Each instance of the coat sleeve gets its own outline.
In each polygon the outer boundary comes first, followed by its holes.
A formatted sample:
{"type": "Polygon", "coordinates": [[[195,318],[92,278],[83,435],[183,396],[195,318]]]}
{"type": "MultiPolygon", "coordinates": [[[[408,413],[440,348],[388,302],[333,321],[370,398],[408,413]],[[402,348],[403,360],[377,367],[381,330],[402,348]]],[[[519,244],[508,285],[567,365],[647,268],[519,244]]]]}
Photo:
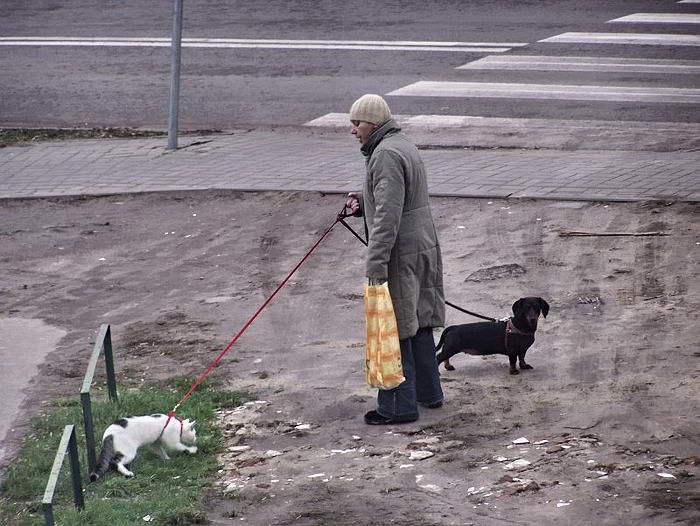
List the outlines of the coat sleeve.
{"type": "Polygon", "coordinates": [[[369,234],[369,240],[366,273],[368,278],[388,278],[388,268],[391,252],[395,244],[401,220],[405,197],[405,171],[399,155],[394,152],[384,150],[376,153],[370,163],[370,178],[371,184],[369,190],[372,194],[375,207],[374,219],[369,234]]]}

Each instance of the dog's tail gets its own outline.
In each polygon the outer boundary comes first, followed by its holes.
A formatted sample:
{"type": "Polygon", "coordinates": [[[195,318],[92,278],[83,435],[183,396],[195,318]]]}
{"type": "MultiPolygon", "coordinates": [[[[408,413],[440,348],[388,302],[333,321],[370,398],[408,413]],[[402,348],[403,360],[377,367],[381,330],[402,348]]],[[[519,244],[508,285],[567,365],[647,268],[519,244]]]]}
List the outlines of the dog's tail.
{"type": "Polygon", "coordinates": [[[436,346],[436,352],[440,350],[442,348],[446,336],[451,329],[453,327],[446,327],[441,334],[438,344],[436,346]]]}
{"type": "Polygon", "coordinates": [[[102,444],[102,448],[98,459],[96,468],[94,472],[90,473],[90,482],[94,482],[107,472],[111,464],[117,453],[114,448],[113,435],[108,435],[104,440],[102,444]]]}

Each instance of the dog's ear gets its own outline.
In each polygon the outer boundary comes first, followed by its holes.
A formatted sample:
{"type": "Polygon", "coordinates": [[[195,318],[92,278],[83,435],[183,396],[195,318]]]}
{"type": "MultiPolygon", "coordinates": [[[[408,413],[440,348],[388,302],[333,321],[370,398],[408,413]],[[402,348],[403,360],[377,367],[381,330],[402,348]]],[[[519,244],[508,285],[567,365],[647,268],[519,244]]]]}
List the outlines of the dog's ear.
{"type": "Polygon", "coordinates": [[[544,299],[540,298],[538,298],[543,316],[544,317],[546,318],[550,308],[548,304],[544,299]]]}
{"type": "Polygon", "coordinates": [[[516,302],[513,303],[512,308],[513,314],[517,316],[517,312],[522,309],[523,298],[519,298],[516,302]]]}

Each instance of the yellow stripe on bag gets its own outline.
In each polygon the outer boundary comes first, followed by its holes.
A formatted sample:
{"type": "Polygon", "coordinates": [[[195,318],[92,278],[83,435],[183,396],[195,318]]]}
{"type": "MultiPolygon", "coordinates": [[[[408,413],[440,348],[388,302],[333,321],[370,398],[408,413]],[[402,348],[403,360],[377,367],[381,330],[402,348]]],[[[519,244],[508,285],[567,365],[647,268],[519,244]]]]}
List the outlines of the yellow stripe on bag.
{"type": "Polygon", "coordinates": [[[403,375],[397,324],[387,282],[381,285],[364,285],[364,294],[366,329],[365,362],[366,381],[370,386],[382,389],[391,389],[402,383],[405,379],[403,375]]]}

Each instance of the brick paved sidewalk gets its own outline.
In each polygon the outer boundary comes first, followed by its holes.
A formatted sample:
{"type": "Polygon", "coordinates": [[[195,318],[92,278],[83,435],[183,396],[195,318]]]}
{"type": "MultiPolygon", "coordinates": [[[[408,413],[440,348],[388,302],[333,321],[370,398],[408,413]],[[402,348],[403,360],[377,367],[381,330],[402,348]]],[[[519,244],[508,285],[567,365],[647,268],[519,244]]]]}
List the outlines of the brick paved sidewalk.
{"type": "MultiPolygon", "coordinates": [[[[364,171],[364,163],[357,144],[349,134],[303,134],[255,131],[195,138],[181,138],[179,151],[165,152],[166,138],[83,140],[41,143],[0,149],[0,198],[102,194],[156,191],[217,189],[256,190],[308,190],[326,192],[346,192],[360,187],[364,171]]],[[[443,150],[424,150],[422,154],[428,169],[430,190],[433,195],[476,197],[521,197],[588,200],[636,200],[659,199],[700,201],[700,151],[664,153],[629,151],[487,150],[447,149],[443,150]]]]}

